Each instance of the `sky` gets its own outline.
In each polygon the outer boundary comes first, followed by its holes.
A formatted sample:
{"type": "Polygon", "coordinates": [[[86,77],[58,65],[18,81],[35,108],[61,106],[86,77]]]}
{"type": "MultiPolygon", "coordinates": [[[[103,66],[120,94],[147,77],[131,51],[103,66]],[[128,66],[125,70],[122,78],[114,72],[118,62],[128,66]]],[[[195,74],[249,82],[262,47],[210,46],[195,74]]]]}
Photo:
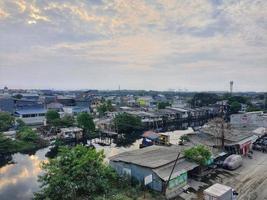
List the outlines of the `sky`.
{"type": "Polygon", "coordinates": [[[216,91],[224,91],[229,90],[229,81],[234,80],[234,91],[267,91],[267,0],[261,0],[64,0],[0,0],[0,87],[19,88],[62,89],[118,89],[119,85],[121,89],[167,90],[216,91]]]}

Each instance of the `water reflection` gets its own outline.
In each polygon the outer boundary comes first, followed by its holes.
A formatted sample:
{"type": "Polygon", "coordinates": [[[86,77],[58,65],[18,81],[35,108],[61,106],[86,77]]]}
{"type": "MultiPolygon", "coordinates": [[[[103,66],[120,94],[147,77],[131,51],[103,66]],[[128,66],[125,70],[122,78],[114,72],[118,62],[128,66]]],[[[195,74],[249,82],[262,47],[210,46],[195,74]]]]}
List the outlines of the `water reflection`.
{"type": "Polygon", "coordinates": [[[38,175],[40,175],[41,171],[40,165],[41,161],[46,160],[45,155],[49,149],[49,148],[38,150],[35,155],[29,155],[25,154],[17,153],[13,155],[13,163],[4,166],[0,168],[0,199],[3,200],[11,200],[9,199],[15,200],[19,199],[20,200],[27,200],[33,198],[33,192],[37,191],[39,187],[38,179],[38,175]]]}

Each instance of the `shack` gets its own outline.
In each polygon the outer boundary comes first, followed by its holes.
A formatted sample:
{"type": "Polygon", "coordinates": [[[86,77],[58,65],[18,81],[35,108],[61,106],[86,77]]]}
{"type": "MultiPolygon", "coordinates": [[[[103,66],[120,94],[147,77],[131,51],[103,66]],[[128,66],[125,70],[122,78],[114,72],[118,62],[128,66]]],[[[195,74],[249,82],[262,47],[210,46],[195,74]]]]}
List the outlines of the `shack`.
{"type": "Polygon", "coordinates": [[[147,177],[151,177],[151,181],[146,185],[153,190],[165,193],[169,197],[176,196],[183,191],[183,187],[187,185],[188,176],[188,172],[194,169],[199,166],[197,164],[186,160],[181,153],[179,158],[176,164],[169,182],[167,187],[167,183],[176,159],[178,154],[181,152],[181,148],[178,146],[169,146],[171,147],[159,146],[154,145],[148,147],[123,153],[110,157],[110,164],[112,168],[114,168],[117,173],[122,176],[127,175],[132,179],[134,179],[143,184],[147,177]]]}
{"type": "Polygon", "coordinates": [[[57,138],[67,140],[76,140],[74,139],[78,140],[82,139],[83,135],[83,129],[76,127],[70,127],[68,128],[61,128],[59,133],[57,133],[57,138]]]}

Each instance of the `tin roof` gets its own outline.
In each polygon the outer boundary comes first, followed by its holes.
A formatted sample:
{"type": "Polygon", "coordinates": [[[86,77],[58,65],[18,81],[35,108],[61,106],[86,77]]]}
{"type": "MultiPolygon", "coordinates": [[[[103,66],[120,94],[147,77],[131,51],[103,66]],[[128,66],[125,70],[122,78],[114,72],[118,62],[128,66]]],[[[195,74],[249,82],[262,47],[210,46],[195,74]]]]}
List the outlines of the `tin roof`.
{"type": "Polygon", "coordinates": [[[164,165],[174,162],[176,159],[178,154],[181,150],[182,149],[178,146],[173,145],[169,147],[153,145],[145,148],[140,149],[122,153],[109,158],[112,161],[119,162],[119,161],[123,162],[130,163],[145,167],[152,168],[157,168],[164,165]]]}

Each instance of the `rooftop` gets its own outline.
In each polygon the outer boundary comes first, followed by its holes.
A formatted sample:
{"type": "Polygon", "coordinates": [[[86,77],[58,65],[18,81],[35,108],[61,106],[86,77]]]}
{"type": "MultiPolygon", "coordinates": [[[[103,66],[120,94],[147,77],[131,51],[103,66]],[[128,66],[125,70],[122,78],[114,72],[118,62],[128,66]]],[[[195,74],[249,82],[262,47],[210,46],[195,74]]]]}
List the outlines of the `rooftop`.
{"type": "Polygon", "coordinates": [[[114,156],[109,159],[112,161],[118,161],[135,164],[141,166],[151,168],[157,168],[171,163],[175,161],[179,152],[181,152],[181,148],[178,146],[174,145],[170,147],[160,146],[153,145],[145,148],[140,149],[122,153],[114,156]]]}
{"type": "Polygon", "coordinates": [[[26,114],[41,114],[46,113],[46,109],[40,108],[31,108],[29,109],[21,109],[16,111],[17,114],[23,114],[21,115],[26,114]]]}

